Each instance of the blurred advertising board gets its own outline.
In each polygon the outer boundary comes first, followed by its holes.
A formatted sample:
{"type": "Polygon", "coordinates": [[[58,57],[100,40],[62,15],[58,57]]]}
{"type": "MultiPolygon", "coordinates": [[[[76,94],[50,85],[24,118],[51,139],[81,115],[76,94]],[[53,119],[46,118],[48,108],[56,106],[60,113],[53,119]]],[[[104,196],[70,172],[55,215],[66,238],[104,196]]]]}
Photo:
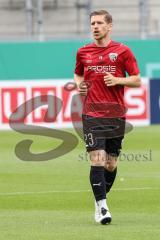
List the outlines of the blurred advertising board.
{"type": "Polygon", "coordinates": [[[151,124],[160,124],[160,79],[151,79],[150,84],[150,97],[151,119],[151,124]]]}
{"type": "MultiPolygon", "coordinates": [[[[76,115],[76,122],[81,120],[82,103],[80,99],[73,97],[77,94],[77,90],[72,86],[70,86],[74,88],[65,88],[66,84],[73,83],[73,79],[51,79],[47,80],[37,80],[7,81],[1,81],[0,92],[0,129],[10,129],[9,122],[10,117],[12,113],[16,110],[15,115],[14,122],[19,123],[24,122],[25,124],[29,124],[37,126],[44,126],[56,128],[65,128],[73,126],[71,118],[71,109],[76,115]],[[23,106],[20,109],[19,106],[23,106]]],[[[147,78],[143,78],[143,85],[139,88],[125,88],[125,100],[127,108],[127,111],[126,115],[129,122],[134,125],[147,125],[150,123],[149,116],[149,81],[147,78]]],[[[160,83],[158,80],[159,84],[156,88],[160,90],[160,83]]]]}

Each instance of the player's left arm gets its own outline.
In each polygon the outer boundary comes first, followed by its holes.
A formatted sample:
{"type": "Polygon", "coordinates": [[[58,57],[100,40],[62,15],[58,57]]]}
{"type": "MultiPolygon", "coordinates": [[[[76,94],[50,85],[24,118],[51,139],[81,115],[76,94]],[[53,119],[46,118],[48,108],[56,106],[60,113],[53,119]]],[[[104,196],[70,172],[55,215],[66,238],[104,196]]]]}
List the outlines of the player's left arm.
{"type": "Polygon", "coordinates": [[[117,85],[120,85],[130,87],[140,87],[141,85],[141,78],[139,74],[138,75],[134,75],[126,77],[116,77],[114,76],[110,73],[106,73],[105,77],[104,75],[104,80],[105,84],[109,87],[117,85]]]}
{"type": "Polygon", "coordinates": [[[125,86],[130,87],[140,87],[141,85],[141,78],[139,73],[140,73],[136,58],[135,57],[131,50],[131,49],[127,48],[129,47],[123,45],[124,51],[122,55],[123,57],[123,69],[127,72],[129,76],[125,77],[116,77],[111,74],[112,73],[107,73],[104,77],[105,84],[109,87],[117,85],[125,86]]]}

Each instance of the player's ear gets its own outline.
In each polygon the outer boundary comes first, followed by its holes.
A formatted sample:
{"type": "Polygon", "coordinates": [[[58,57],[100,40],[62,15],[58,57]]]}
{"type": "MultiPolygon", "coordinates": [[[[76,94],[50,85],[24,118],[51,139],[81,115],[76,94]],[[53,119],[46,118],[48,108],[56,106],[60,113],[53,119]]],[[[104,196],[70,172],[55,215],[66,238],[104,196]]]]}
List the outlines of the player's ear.
{"type": "Polygon", "coordinates": [[[111,31],[113,26],[113,23],[109,23],[108,26],[108,30],[111,31]]]}

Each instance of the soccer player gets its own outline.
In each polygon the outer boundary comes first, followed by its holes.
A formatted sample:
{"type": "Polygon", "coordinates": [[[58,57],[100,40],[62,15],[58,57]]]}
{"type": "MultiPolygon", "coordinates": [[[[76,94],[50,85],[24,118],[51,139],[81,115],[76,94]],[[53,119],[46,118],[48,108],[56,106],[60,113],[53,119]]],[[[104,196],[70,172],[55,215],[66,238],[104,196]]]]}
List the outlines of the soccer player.
{"type": "Polygon", "coordinates": [[[74,77],[79,93],[85,96],[82,118],[84,138],[91,162],[90,177],[90,181],[95,200],[95,221],[102,224],[107,224],[111,222],[112,218],[106,200],[107,199],[106,195],[110,190],[116,177],[117,169],[117,160],[120,153],[122,140],[124,136],[125,120],[124,87],[139,87],[141,83],[138,66],[135,58],[131,50],[124,44],[111,40],[110,36],[112,28],[112,17],[109,12],[102,10],[91,12],[90,17],[91,30],[94,40],[94,42],[80,48],[77,52],[75,72],[74,77]],[[116,131],[115,125],[119,127],[121,131],[116,131]]]}

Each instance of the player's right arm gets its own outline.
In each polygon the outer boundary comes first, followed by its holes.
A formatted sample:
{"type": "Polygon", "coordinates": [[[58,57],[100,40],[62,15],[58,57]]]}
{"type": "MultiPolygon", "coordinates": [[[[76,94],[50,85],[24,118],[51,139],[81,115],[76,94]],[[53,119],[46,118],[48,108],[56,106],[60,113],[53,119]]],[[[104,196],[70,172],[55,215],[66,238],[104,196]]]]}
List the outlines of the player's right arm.
{"type": "Polygon", "coordinates": [[[76,59],[76,63],[74,77],[74,81],[76,82],[77,88],[80,94],[83,95],[87,95],[87,85],[85,84],[84,77],[84,67],[83,63],[81,59],[80,48],[77,52],[76,59]]]}
{"type": "Polygon", "coordinates": [[[83,95],[87,95],[87,90],[88,90],[87,86],[84,81],[84,77],[82,74],[82,76],[75,73],[74,76],[74,81],[76,82],[77,88],[80,94],[83,95]]]}

